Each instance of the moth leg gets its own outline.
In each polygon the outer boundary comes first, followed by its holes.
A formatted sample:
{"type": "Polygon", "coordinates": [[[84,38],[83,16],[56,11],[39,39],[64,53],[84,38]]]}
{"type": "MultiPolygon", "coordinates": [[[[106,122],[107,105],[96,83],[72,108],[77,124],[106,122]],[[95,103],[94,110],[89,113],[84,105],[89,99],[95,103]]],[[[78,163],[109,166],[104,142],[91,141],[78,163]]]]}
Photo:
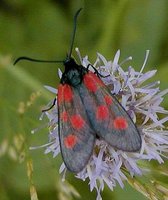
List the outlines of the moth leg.
{"type": "Polygon", "coordinates": [[[94,73],[99,77],[105,78],[110,76],[111,75],[104,76],[98,72],[98,71],[93,65],[89,64],[88,63],[87,70],[88,70],[90,66],[94,69],[95,72],[94,73]]]}
{"type": "Polygon", "coordinates": [[[42,112],[45,112],[50,110],[54,107],[56,102],[56,97],[53,101],[52,105],[48,108],[47,109],[43,109],[42,112]]]}

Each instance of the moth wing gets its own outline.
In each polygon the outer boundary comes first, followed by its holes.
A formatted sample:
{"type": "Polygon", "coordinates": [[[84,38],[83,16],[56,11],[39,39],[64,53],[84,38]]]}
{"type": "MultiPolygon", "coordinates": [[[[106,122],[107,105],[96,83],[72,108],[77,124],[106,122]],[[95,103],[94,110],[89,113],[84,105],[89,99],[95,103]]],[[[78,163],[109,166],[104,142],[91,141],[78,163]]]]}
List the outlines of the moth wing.
{"type": "Polygon", "coordinates": [[[64,162],[68,170],[69,170],[76,173],[81,171],[87,164],[93,151],[95,140],[96,135],[94,131],[91,129],[89,120],[88,120],[86,112],[84,106],[78,93],[78,90],[74,88],[67,84],[62,85],[61,83],[58,90],[58,102],[59,134],[61,151],[64,162]]]}
{"type": "Polygon", "coordinates": [[[93,128],[98,136],[103,139],[112,146],[116,148],[124,151],[133,152],[140,150],[141,146],[141,137],[139,132],[136,126],[128,114],[115,97],[111,93],[107,87],[96,75],[89,71],[84,77],[80,92],[81,97],[83,100],[88,117],[93,128]]]}

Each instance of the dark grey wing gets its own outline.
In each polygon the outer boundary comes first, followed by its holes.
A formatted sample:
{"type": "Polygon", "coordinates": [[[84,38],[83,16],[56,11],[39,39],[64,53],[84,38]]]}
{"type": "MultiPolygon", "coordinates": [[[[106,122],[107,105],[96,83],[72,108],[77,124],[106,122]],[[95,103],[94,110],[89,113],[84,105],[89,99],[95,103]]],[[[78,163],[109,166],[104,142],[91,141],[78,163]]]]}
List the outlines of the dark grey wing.
{"type": "Polygon", "coordinates": [[[82,100],[89,119],[92,126],[98,136],[102,138],[108,143],[112,146],[116,148],[124,151],[133,152],[140,150],[141,146],[141,137],[139,132],[136,126],[128,114],[125,110],[117,100],[110,92],[107,87],[96,75],[90,72],[85,75],[82,83],[80,89],[80,95],[82,100]]]}
{"type": "Polygon", "coordinates": [[[65,164],[68,170],[76,173],[81,171],[87,164],[92,154],[94,146],[96,134],[91,128],[85,109],[77,90],[67,84],[60,84],[58,91],[58,104],[59,132],[60,144],[62,156],[65,164]]]}

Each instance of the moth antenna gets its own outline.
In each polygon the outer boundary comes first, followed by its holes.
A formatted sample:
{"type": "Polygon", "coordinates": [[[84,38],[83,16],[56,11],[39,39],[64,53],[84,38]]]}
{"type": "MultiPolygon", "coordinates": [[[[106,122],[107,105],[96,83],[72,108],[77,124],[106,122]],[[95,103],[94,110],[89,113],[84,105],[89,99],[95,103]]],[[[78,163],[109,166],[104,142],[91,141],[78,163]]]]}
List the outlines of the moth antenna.
{"type": "MultiPolygon", "coordinates": [[[[74,26],[72,35],[72,39],[71,40],[69,53],[67,57],[69,59],[70,59],[72,52],[74,42],[76,31],[77,23],[77,19],[79,14],[82,9],[81,7],[79,10],[78,9],[74,17],[74,26]]],[[[15,65],[22,60],[25,60],[33,62],[37,62],[52,63],[63,63],[66,61],[58,61],[44,60],[40,60],[36,59],[23,56],[21,57],[20,57],[15,60],[13,65],[15,65]]]]}
{"type": "Polygon", "coordinates": [[[33,62],[39,62],[52,63],[62,63],[65,61],[56,61],[44,60],[40,60],[27,57],[23,56],[18,58],[14,61],[13,65],[16,65],[19,61],[24,60],[30,61],[33,62]]]}
{"type": "Polygon", "coordinates": [[[75,36],[76,32],[77,23],[77,19],[80,12],[83,8],[79,8],[81,9],[77,10],[76,14],[74,16],[74,22],[73,27],[74,25],[73,29],[71,41],[70,46],[69,55],[68,53],[68,58],[69,60],[71,56],[74,43],[75,36]]]}

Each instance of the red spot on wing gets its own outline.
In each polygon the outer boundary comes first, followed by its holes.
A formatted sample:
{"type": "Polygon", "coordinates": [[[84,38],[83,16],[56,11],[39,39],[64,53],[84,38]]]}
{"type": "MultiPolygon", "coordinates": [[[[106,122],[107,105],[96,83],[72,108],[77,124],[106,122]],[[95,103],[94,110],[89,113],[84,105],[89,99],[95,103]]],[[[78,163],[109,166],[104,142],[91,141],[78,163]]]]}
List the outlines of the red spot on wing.
{"type": "Polygon", "coordinates": [[[89,71],[86,75],[85,73],[84,79],[84,83],[88,90],[90,90],[92,92],[97,92],[95,91],[99,88],[97,87],[104,86],[104,83],[101,81],[102,80],[98,78],[94,73],[89,71]]]}
{"type": "Polygon", "coordinates": [[[65,111],[60,114],[60,118],[63,122],[67,122],[68,120],[68,115],[66,111],[65,111]]]}
{"type": "Polygon", "coordinates": [[[95,74],[93,72],[89,71],[89,75],[95,82],[96,80],[96,83],[100,86],[104,86],[104,84],[102,80],[95,74]]]}
{"type": "Polygon", "coordinates": [[[85,122],[83,118],[78,114],[76,115],[72,115],[70,118],[71,123],[73,128],[76,129],[81,129],[84,125],[85,122]]]}
{"type": "Polygon", "coordinates": [[[64,101],[69,102],[72,100],[73,94],[71,87],[67,84],[60,84],[58,88],[58,102],[60,103],[64,101]]]}
{"type": "Polygon", "coordinates": [[[74,147],[77,142],[78,139],[77,136],[76,136],[72,134],[69,135],[64,138],[64,144],[66,148],[70,149],[74,147]]]}
{"type": "Polygon", "coordinates": [[[58,95],[57,100],[58,98],[58,103],[61,103],[63,100],[64,93],[63,92],[63,85],[61,83],[58,88],[58,95]]]}
{"type": "Polygon", "coordinates": [[[71,87],[67,84],[65,84],[64,87],[64,97],[65,101],[69,101],[68,102],[72,100],[73,95],[71,87]]]}
{"type": "Polygon", "coordinates": [[[88,90],[92,92],[96,92],[97,88],[97,86],[96,82],[93,78],[93,76],[92,78],[88,72],[84,77],[84,79],[83,80],[85,85],[88,90]]]}
{"type": "Polygon", "coordinates": [[[122,130],[124,130],[128,128],[128,124],[125,118],[123,117],[116,117],[114,120],[113,124],[115,129],[122,130]]]}
{"type": "Polygon", "coordinates": [[[107,107],[108,106],[103,105],[99,105],[101,106],[98,106],[96,112],[96,116],[97,120],[104,120],[108,118],[109,116],[109,111],[107,107]]]}
{"type": "Polygon", "coordinates": [[[111,105],[113,101],[111,96],[107,95],[104,97],[104,98],[107,105],[111,105]]]}

